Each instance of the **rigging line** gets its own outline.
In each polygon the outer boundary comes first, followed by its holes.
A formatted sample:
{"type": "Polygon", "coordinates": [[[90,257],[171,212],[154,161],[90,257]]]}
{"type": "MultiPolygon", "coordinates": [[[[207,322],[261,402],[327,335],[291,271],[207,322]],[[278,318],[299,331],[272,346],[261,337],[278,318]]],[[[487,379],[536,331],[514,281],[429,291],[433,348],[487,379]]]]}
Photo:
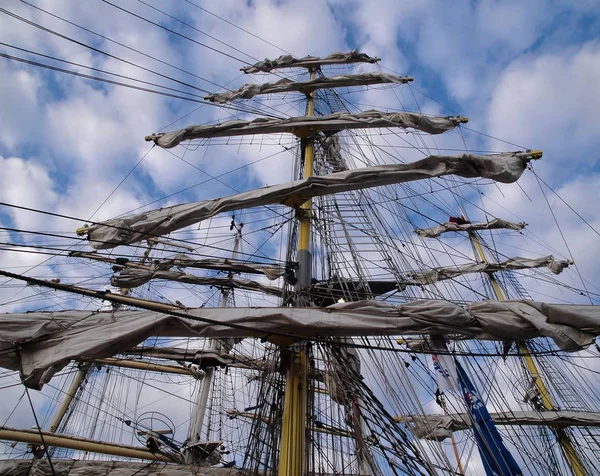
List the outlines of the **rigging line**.
{"type": "Polygon", "coordinates": [[[184,35],[143,17],[119,6],[114,4],[107,0],[102,0],[103,2],[116,8],[135,17],[160,28],[173,34],[218,53],[228,57],[245,64],[252,65],[248,62],[229,54],[184,35]]]}
{"type": "Polygon", "coordinates": [[[48,460],[53,476],[56,476],[56,472],[53,465],[49,451],[48,446],[44,443],[44,438],[34,406],[29,393],[29,389],[23,383],[31,409],[32,410],[36,425],[39,433],[40,439],[48,460]]]}
{"type": "MultiPolygon", "coordinates": [[[[194,113],[209,103],[203,103],[203,104],[199,106],[175,120],[166,125],[158,130],[157,132],[160,132],[174,124],[194,113]]],[[[226,89],[228,85],[240,78],[243,74],[244,73],[242,73],[225,84],[225,85],[221,88],[226,89]]]]}
{"type": "MultiPolygon", "coordinates": [[[[273,231],[271,231],[269,237],[264,240],[262,244],[255,248],[255,251],[248,257],[248,261],[250,259],[258,253],[266,243],[270,240],[288,223],[293,219],[290,217],[283,221],[278,224],[275,224],[277,225],[277,229],[273,231]]],[[[253,246],[244,238],[242,238],[244,242],[246,242],[248,245],[253,246]]],[[[274,227],[276,225],[271,225],[274,227]]]]}
{"type": "MultiPolygon", "coordinates": [[[[237,193],[241,193],[239,190],[207,172],[201,169],[187,160],[182,157],[177,156],[176,154],[169,149],[164,149],[169,153],[178,159],[192,167],[202,173],[208,176],[211,180],[215,180],[225,186],[237,193]]],[[[276,214],[283,218],[286,218],[285,214],[280,212],[276,210],[270,206],[266,205],[263,207],[276,214]]]]}
{"type": "MultiPolygon", "coordinates": [[[[535,173],[534,175],[536,178],[538,185],[548,207],[562,239],[569,254],[572,261],[574,261],[574,257],[569,246],[567,241],[559,224],[556,216],[550,204],[546,194],[538,177],[535,173]]],[[[585,280],[584,280],[579,268],[576,264],[575,268],[578,275],[582,283],[583,289],[584,289],[591,304],[593,305],[594,303],[586,286],[585,280]]]]}
{"type": "MultiPolygon", "coordinates": [[[[135,212],[139,210],[148,206],[167,199],[184,192],[188,191],[192,189],[210,182],[212,179],[203,181],[179,191],[165,196],[161,198],[152,201],[134,209],[128,211],[119,216],[124,216],[135,212]]],[[[282,150],[269,155],[228,171],[215,176],[214,178],[216,179],[240,170],[244,168],[249,167],[264,160],[272,158],[282,153],[290,151],[291,148],[286,147],[282,145],[282,150]]]]}
{"type": "Polygon", "coordinates": [[[221,44],[230,48],[237,52],[242,54],[256,61],[260,61],[258,59],[221,40],[195,27],[151,5],[142,0],[138,0],[138,2],[143,4],[156,11],[194,30],[199,33],[205,35],[221,44]]]}
{"type": "Polygon", "coordinates": [[[502,142],[525,150],[529,150],[529,148],[522,145],[516,144],[512,142],[501,139],[487,134],[470,128],[463,125],[460,126],[464,128],[464,129],[474,133],[482,135],[488,138],[502,142]]]}
{"type": "MultiPolygon", "coordinates": [[[[59,33],[51,29],[20,16],[0,7],[0,12],[1,12],[30,25],[71,42],[89,49],[98,53],[104,55],[140,69],[186,86],[204,93],[210,94],[210,91],[206,90],[185,82],[173,78],[145,67],[111,54],[70,37],[59,33]]],[[[211,81],[205,80],[205,81],[218,87],[221,87],[219,85],[211,81]]]]}
{"type": "MultiPolygon", "coordinates": [[[[36,250],[44,250],[57,251],[57,253],[29,250],[25,250],[10,248],[0,247],[0,250],[14,252],[18,252],[31,254],[48,255],[55,257],[61,256],[68,257],[62,253],[72,248],[72,245],[65,248],[58,248],[48,247],[41,245],[35,245],[18,243],[0,242],[0,245],[10,246],[14,247],[33,248],[36,250]]],[[[118,253],[119,257],[123,257],[133,259],[137,257],[136,255],[127,255],[123,253],[118,253]]],[[[214,246],[203,245],[221,251],[230,251],[227,249],[214,246]]],[[[252,254],[242,252],[241,254],[248,255],[247,261],[258,252],[256,251],[252,254]]],[[[198,253],[193,253],[194,256],[200,256],[215,257],[212,255],[206,255],[198,253]]],[[[97,256],[104,257],[111,257],[112,253],[106,255],[97,253],[97,256]]],[[[28,231],[21,231],[24,233],[31,233],[35,234],[38,232],[28,231]]],[[[146,250],[146,246],[139,246],[137,248],[146,250]]],[[[71,263],[61,263],[64,265],[71,265],[71,263]]],[[[66,238],[79,239],[74,237],[64,237],[66,238]]],[[[83,257],[75,256],[75,258],[81,258],[83,257]]],[[[17,268],[21,268],[25,266],[19,266],[17,268]]],[[[272,262],[276,261],[274,257],[272,262]]],[[[59,266],[61,264],[57,264],[54,266],[59,266]]],[[[11,281],[9,279],[5,284],[11,281]]]]}
{"type": "Polygon", "coordinates": [[[107,197],[97,208],[90,217],[90,221],[94,216],[106,203],[118,189],[125,181],[135,170],[144,160],[149,154],[155,146],[154,143],[147,152],[143,156],[125,176],[119,183],[115,188],[107,197]]]}
{"type": "MultiPolygon", "coordinates": [[[[423,91],[417,88],[412,85],[408,84],[409,87],[414,89],[423,95],[435,102],[439,104],[450,111],[456,114],[459,114],[459,112],[436,99],[435,98],[428,95],[423,91]]],[[[393,73],[400,76],[403,74],[384,66],[378,63],[377,62],[377,66],[380,70],[384,69],[393,73]]]]}
{"type": "Polygon", "coordinates": [[[530,169],[536,177],[538,181],[540,181],[553,193],[574,213],[590,228],[600,237],[600,232],[597,230],[566,202],[555,190],[538,175],[535,171],[531,165],[530,169]]]}
{"type": "MultiPolygon", "coordinates": [[[[415,86],[408,83],[409,88],[415,90],[424,96],[430,99],[439,104],[443,107],[447,109],[451,112],[458,115],[459,113],[458,111],[443,103],[429,95],[415,86]]],[[[379,65],[381,68],[390,70],[389,69],[379,65]]]]}
{"type": "MultiPolygon", "coordinates": [[[[540,281],[555,285],[577,293],[580,295],[585,295],[587,292],[587,297],[591,299],[591,295],[600,297],[600,294],[589,291],[584,287],[583,290],[579,288],[569,285],[560,281],[552,275],[543,274],[543,273],[532,269],[529,271],[534,271],[534,276],[527,275],[523,273],[518,270],[512,270],[512,272],[523,277],[528,278],[532,278],[538,281],[540,281]]],[[[529,290],[534,293],[543,294],[534,290],[529,290]]]]}
{"type": "Polygon", "coordinates": [[[189,0],[184,0],[189,4],[219,19],[240,30],[244,32],[285,53],[292,54],[288,51],[270,42],[247,30],[224,18],[212,12],[211,12],[197,4],[189,0]]]}
{"type": "MultiPolygon", "coordinates": [[[[84,27],[59,16],[30,3],[25,0],[21,0],[21,2],[51,16],[99,37],[113,43],[130,50],[168,66],[201,80],[208,82],[210,81],[202,77],[171,64],[124,44],[98,33],[84,27]]],[[[226,89],[221,87],[219,88],[226,89]]]]}
{"type": "MultiPolygon", "coordinates": [[[[19,398],[18,398],[17,402],[12,410],[4,422],[5,423],[1,426],[6,426],[8,422],[20,404],[22,400],[26,393],[25,389],[19,398]]],[[[14,386],[21,385],[23,383],[19,382],[14,385],[14,386]]],[[[6,388],[8,387],[2,387],[2,389],[6,388]]]]}
{"type": "Polygon", "coordinates": [[[164,92],[132,85],[99,77],[64,69],[49,65],[28,60],[3,53],[0,53],[0,57],[3,57],[7,59],[24,63],[34,66],[52,70],[67,74],[101,82],[120,86],[141,91],[165,96],[203,104],[206,102],[189,97],[180,96],[164,92]]]}
{"type": "Polygon", "coordinates": [[[5,43],[0,42],[1,45],[35,55],[47,58],[55,61],[64,63],[98,72],[143,84],[144,84],[161,88],[182,94],[186,94],[203,99],[203,96],[197,94],[191,93],[155,83],[138,79],[128,76],[92,67],[51,56],[5,43]]]}

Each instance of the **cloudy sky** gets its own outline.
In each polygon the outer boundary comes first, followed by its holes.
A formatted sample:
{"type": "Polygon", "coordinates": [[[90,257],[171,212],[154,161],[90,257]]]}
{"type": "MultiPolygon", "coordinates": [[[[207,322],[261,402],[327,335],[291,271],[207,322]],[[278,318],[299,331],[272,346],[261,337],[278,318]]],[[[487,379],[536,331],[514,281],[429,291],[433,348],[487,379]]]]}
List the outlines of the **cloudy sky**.
{"type": "MultiPolygon", "coordinates": [[[[352,97],[353,101],[394,110],[416,105],[424,111],[444,115],[463,114],[470,119],[457,146],[486,150],[543,149],[545,159],[534,166],[540,178],[590,224],[584,222],[532,174],[526,174],[518,187],[496,187],[486,196],[485,207],[493,215],[515,220],[515,216],[529,223],[531,232],[564,258],[574,258],[584,279],[591,282],[598,267],[599,219],[595,202],[598,198],[598,139],[594,127],[599,118],[600,51],[598,3],[594,1],[417,2],[377,1],[240,1],[122,2],[119,9],[108,2],[34,1],[28,3],[12,0],[2,3],[2,53],[10,56],[200,101],[178,99],[85,79],[1,57],[0,66],[2,106],[0,113],[0,200],[5,203],[49,211],[79,219],[69,220],[1,206],[0,221],[5,228],[70,233],[88,219],[107,219],[154,202],[155,206],[217,196],[287,180],[291,177],[291,160],[279,144],[265,143],[261,150],[247,148],[165,152],[152,148],[143,139],[148,133],[227,118],[240,112],[201,105],[205,92],[232,88],[249,80],[238,69],[265,57],[273,58],[283,53],[322,55],[354,48],[382,58],[380,69],[415,77],[411,90],[389,96],[374,88],[352,97]],[[108,76],[97,69],[122,76],[108,76]]],[[[2,251],[3,267],[24,270],[49,256],[2,251]]],[[[5,242],[32,243],[40,237],[5,230],[5,242]]],[[[301,114],[300,102],[290,102],[285,114],[301,114]]],[[[39,276],[57,273],[56,267],[36,269],[39,276]]],[[[574,279],[583,287],[578,273],[569,271],[574,279]]]]}
{"type": "MultiPolygon", "coordinates": [[[[291,157],[279,143],[267,141],[259,147],[230,147],[164,152],[144,141],[146,135],[191,124],[222,120],[242,113],[204,105],[201,98],[208,92],[237,87],[250,79],[238,69],[261,59],[287,54],[324,56],[332,52],[356,49],[381,58],[380,70],[414,76],[410,90],[394,93],[371,88],[351,97],[356,104],[375,105],[388,110],[402,110],[404,104],[435,114],[469,116],[469,124],[446,142],[461,149],[499,150],[542,149],[545,157],[517,185],[492,187],[479,202],[491,215],[531,224],[523,242],[507,241],[506,246],[542,255],[551,253],[576,262],[563,279],[575,289],[556,295],[538,283],[539,298],[598,303],[599,298],[600,258],[600,174],[598,126],[600,119],[600,3],[596,0],[417,1],[387,0],[219,0],[144,1],[4,0],[0,12],[0,182],[1,268],[30,274],[44,277],[67,276],[73,283],[86,279],[89,268],[53,262],[38,245],[64,247],[76,243],[74,231],[87,220],[107,219],[145,206],[152,207],[214,197],[291,179],[291,157]],[[90,80],[18,61],[14,58],[171,94],[176,98],[90,80]],[[75,218],[69,219],[17,209],[6,203],[75,218]],[[41,238],[23,231],[44,232],[60,236],[41,238]],[[22,253],[8,247],[7,243],[20,244],[22,253]]],[[[24,302],[21,298],[35,294],[12,281],[5,281],[0,292],[2,311],[66,303],[51,293],[24,302]]],[[[291,100],[274,104],[280,114],[301,115],[302,103],[291,100]]],[[[252,102],[266,111],[271,104],[252,102]]]]}

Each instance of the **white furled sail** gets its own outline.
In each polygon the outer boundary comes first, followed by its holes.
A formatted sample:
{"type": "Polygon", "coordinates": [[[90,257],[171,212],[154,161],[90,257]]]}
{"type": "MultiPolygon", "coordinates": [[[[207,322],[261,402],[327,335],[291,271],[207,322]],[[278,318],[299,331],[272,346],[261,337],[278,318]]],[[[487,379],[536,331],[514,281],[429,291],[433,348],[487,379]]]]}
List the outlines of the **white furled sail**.
{"type": "Polygon", "coordinates": [[[520,230],[524,228],[528,225],[524,222],[516,223],[510,222],[506,220],[497,218],[485,223],[461,223],[450,221],[431,228],[420,229],[416,229],[415,232],[422,237],[435,238],[446,232],[465,232],[482,230],[501,229],[520,230]]]}
{"type": "Polygon", "coordinates": [[[320,77],[313,80],[298,82],[285,78],[278,81],[261,84],[245,84],[235,91],[208,95],[204,98],[214,103],[221,104],[238,99],[250,99],[257,95],[292,92],[301,92],[306,94],[317,89],[341,87],[362,86],[391,83],[402,84],[406,84],[414,79],[408,76],[396,76],[381,72],[371,72],[362,74],[350,75],[338,75],[330,77],[320,77]]]}
{"type": "Polygon", "coordinates": [[[131,288],[141,286],[151,280],[166,280],[189,284],[213,286],[225,287],[242,289],[254,291],[260,291],[271,295],[282,296],[282,290],[276,287],[265,285],[255,281],[240,278],[216,277],[201,277],[178,271],[170,270],[154,269],[147,267],[145,268],[126,268],[120,271],[118,275],[113,276],[111,280],[111,285],[123,288],[131,288]]]}
{"type": "Polygon", "coordinates": [[[587,305],[563,305],[526,301],[489,301],[475,302],[464,308],[449,302],[437,300],[420,300],[406,303],[396,306],[376,301],[361,301],[335,304],[326,308],[195,308],[177,312],[139,311],[121,310],[109,312],[93,312],[80,310],[47,312],[15,313],[0,315],[0,367],[21,371],[28,386],[38,388],[73,359],[84,357],[107,357],[132,349],[149,337],[261,337],[282,333],[313,338],[317,336],[334,336],[338,337],[413,334],[455,335],[470,338],[497,340],[523,340],[543,336],[552,338],[559,347],[565,350],[575,350],[591,343],[600,332],[600,307],[587,305]]]}
{"type": "MultiPolygon", "coordinates": [[[[52,467],[48,460],[32,459],[20,460],[16,459],[0,461],[0,474],[15,476],[33,475],[38,476],[65,476],[100,475],[105,476],[150,475],[154,467],[149,470],[147,462],[133,462],[121,461],[117,463],[113,461],[91,460],[62,460],[52,461],[52,467]]],[[[212,476],[241,476],[243,471],[231,468],[203,468],[199,473],[197,467],[187,465],[175,464],[163,465],[153,473],[163,476],[197,476],[201,475],[212,476]]],[[[50,435],[46,435],[46,440],[52,439],[50,435]]],[[[36,433],[30,431],[35,438],[36,433]]]]}
{"type": "Polygon", "coordinates": [[[154,134],[146,137],[146,141],[153,141],[157,146],[167,149],[175,147],[183,141],[196,139],[248,135],[282,133],[291,133],[299,135],[308,135],[313,131],[334,132],[352,129],[399,127],[405,129],[409,128],[432,134],[440,134],[455,128],[461,123],[465,123],[469,120],[461,116],[452,117],[430,116],[418,113],[408,112],[397,112],[389,113],[372,110],[359,113],[340,112],[324,116],[299,116],[282,119],[276,118],[259,118],[252,120],[233,120],[214,125],[194,125],[172,132],[154,134]]]}
{"type": "Polygon", "coordinates": [[[209,218],[219,213],[265,205],[284,203],[293,206],[299,206],[311,197],[319,196],[454,174],[466,178],[482,177],[505,183],[512,183],[520,177],[529,160],[536,157],[526,152],[511,152],[484,156],[469,154],[457,156],[431,156],[413,163],[376,166],[343,171],[321,176],[313,176],[302,180],[266,187],[221,198],[174,206],[114,219],[82,229],[82,234],[86,232],[91,246],[96,249],[106,249],[121,245],[134,243],[153,236],[166,234],[209,218]]]}
{"type": "Polygon", "coordinates": [[[248,74],[265,72],[269,72],[276,69],[291,67],[303,67],[311,69],[326,65],[361,63],[377,63],[381,58],[371,57],[364,53],[354,50],[347,53],[339,52],[333,53],[323,58],[312,56],[306,56],[301,58],[297,58],[289,54],[280,56],[274,60],[266,59],[248,67],[241,68],[240,70],[248,74]]]}
{"type": "MultiPolygon", "coordinates": [[[[238,273],[263,274],[268,280],[275,280],[285,275],[286,271],[285,267],[274,264],[246,261],[242,261],[226,258],[194,258],[182,253],[178,253],[174,258],[158,260],[154,260],[152,264],[152,269],[163,270],[167,270],[174,267],[182,269],[187,268],[210,269],[214,270],[238,273]]],[[[125,262],[106,256],[100,255],[94,252],[91,253],[75,251],[70,253],[70,256],[90,259],[127,267],[139,269],[145,269],[146,267],[127,259],[125,262]]]]}
{"type": "Polygon", "coordinates": [[[222,271],[228,271],[240,273],[262,274],[270,280],[275,280],[285,275],[286,271],[284,267],[273,264],[267,264],[224,258],[210,258],[196,259],[189,257],[181,253],[176,255],[173,261],[173,265],[180,268],[185,268],[189,267],[193,268],[210,269],[214,269],[222,271]]]}
{"type": "MultiPolygon", "coordinates": [[[[541,412],[531,411],[520,411],[514,410],[509,412],[490,413],[495,424],[511,426],[538,426],[542,425],[562,428],[570,426],[600,426],[600,412],[570,411],[563,410],[557,411],[545,411],[541,412]]],[[[472,424],[468,414],[429,414],[416,417],[404,417],[398,418],[399,421],[408,423],[411,429],[417,437],[438,441],[442,441],[452,436],[452,432],[469,429],[472,424]]]]}
{"type": "Polygon", "coordinates": [[[489,273],[505,270],[516,270],[546,267],[554,274],[559,274],[572,263],[566,260],[556,260],[553,256],[549,255],[541,258],[529,258],[515,257],[499,263],[472,263],[451,267],[441,267],[428,270],[407,272],[407,276],[420,284],[433,284],[439,281],[450,279],[467,274],[478,273],[482,272],[489,273]]]}

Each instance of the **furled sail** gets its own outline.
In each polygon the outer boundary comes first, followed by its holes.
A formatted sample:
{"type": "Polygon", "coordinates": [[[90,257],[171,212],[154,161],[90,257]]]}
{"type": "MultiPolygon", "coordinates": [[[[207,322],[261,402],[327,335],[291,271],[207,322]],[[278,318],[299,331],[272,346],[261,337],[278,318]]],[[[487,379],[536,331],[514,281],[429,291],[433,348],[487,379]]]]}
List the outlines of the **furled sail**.
{"type": "Polygon", "coordinates": [[[154,134],[146,137],[146,141],[153,141],[158,146],[166,149],[175,147],[183,141],[203,138],[226,137],[246,135],[281,133],[295,133],[299,135],[308,135],[313,131],[336,132],[349,129],[398,127],[406,129],[410,128],[432,134],[439,134],[450,130],[469,120],[461,116],[453,117],[429,116],[423,114],[408,112],[400,112],[388,113],[372,110],[363,112],[354,114],[346,112],[341,112],[324,116],[301,116],[282,119],[276,118],[259,118],[252,120],[233,120],[214,125],[194,125],[172,132],[154,134]]]}
{"type": "Polygon", "coordinates": [[[421,229],[417,229],[414,231],[422,237],[433,238],[437,237],[446,232],[458,232],[462,231],[466,232],[482,230],[501,229],[520,230],[524,228],[527,224],[523,222],[518,223],[514,223],[498,218],[497,218],[485,223],[461,223],[450,221],[431,228],[421,229]]]}
{"type": "Polygon", "coordinates": [[[330,77],[321,77],[306,81],[298,82],[285,78],[278,81],[261,84],[246,84],[242,86],[237,90],[218,94],[212,94],[203,98],[213,102],[221,104],[238,99],[250,99],[257,95],[291,92],[296,92],[309,93],[317,89],[340,87],[362,86],[391,83],[404,84],[414,80],[412,77],[391,75],[383,72],[373,72],[353,75],[338,75],[330,77]]]}
{"type": "Polygon", "coordinates": [[[141,286],[151,280],[163,280],[174,281],[189,284],[216,286],[234,288],[263,292],[271,295],[282,296],[282,290],[276,287],[265,285],[255,281],[240,278],[216,277],[201,277],[178,271],[173,270],[155,269],[148,267],[137,267],[135,268],[125,268],[120,271],[118,275],[113,276],[111,280],[111,285],[123,288],[132,288],[141,286]]]}
{"type": "MultiPolygon", "coordinates": [[[[118,461],[109,461],[86,459],[78,460],[53,458],[51,461],[52,467],[47,459],[22,459],[0,460],[0,474],[7,476],[79,476],[87,474],[93,476],[100,475],[104,476],[149,475],[153,472],[162,476],[198,476],[197,467],[173,463],[160,465],[160,469],[156,470],[154,465],[149,466],[148,462],[133,462],[124,460],[118,461]]],[[[231,468],[204,468],[201,474],[213,476],[241,476],[243,471],[231,468]]],[[[47,434],[40,439],[38,431],[26,430],[32,440],[45,442],[52,441],[52,434],[47,434]]],[[[0,426],[0,434],[8,439],[12,429],[0,426]]]]}
{"type": "Polygon", "coordinates": [[[256,262],[242,261],[224,258],[213,258],[197,259],[191,258],[181,253],[176,255],[173,261],[173,265],[180,268],[188,268],[186,267],[205,269],[211,269],[241,273],[262,274],[270,280],[275,280],[285,275],[286,271],[285,267],[273,264],[265,264],[256,262]]]}
{"type": "Polygon", "coordinates": [[[512,152],[493,155],[480,156],[469,154],[458,156],[431,156],[413,163],[375,166],[343,171],[321,176],[315,176],[292,182],[266,187],[221,198],[174,206],[114,219],[82,229],[81,234],[86,233],[91,246],[96,249],[112,248],[119,245],[135,243],[151,236],[163,235],[190,225],[198,223],[219,213],[265,205],[283,203],[293,206],[298,206],[312,197],[448,175],[452,174],[467,178],[482,177],[505,183],[512,183],[520,177],[530,159],[537,157],[529,153],[512,152]]]}
{"type": "Polygon", "coordinates": [[[429,270],[408,272],[406,276],[421,284],[433,284],[439,281],[449,279],[468,274],[484,272],[488,273],[506,270],[516,270],[546,267],[555,274],[559,274],[572,263],[566,260],[556,260],[553,256],[549,256],[538,258],[525,258],[519,257],[511,258],[503,262],[495,263],[470,263],[462,265],[450,267],[440,267],[429,270]]]}
{"type": "MultiPolygon", "coordinates": [[[[285,275],[286,271],[285,267],[274,264],[235,260],[226,258],[208,258],[198,259],[190,257],[183,253],[179,253],[172,259],[154,260],[152,265],[154,269],[166,270],[174,267],[181,268],[190,268],[209,269],[228,272],[256,274],[262,274],[270,280],[275,280],[285,275]]],[[[70,256],[85,258],[144,270],[144,266],[126,259],[125,261],[89,252],[73,251],[70,256]]]]}
{"type": "Polygon", "coordinates": [[[364,53],[354,50],[347,53],[338,52],[331,54],[324,58],[312,56],[306,56],[301,58],[297,58],[291,55],[283,55],[273,60],[266,59],[253,65],[239,69],[246,73],[252,73],[269,72],[275,69],[290,67],[298,67],[315,68],[326,65],[360,63],[377,63],[381,58],[371,57],[364,53]]]}
{"type": "Polygon", "coordinates": [[[564,305],[525,301],[485,301],[472,303],[466,308],[442,300],[424,300],[405,303],[397,306],[375,301],[364,301],[340,303],[324,308],[196,308],[170,312],[121,310],[109,312],[93,312],[80,310],[47,312],[13,313],[0,315],[0,367],[21,371],[27,385],[38,388],[71,360],[82,357],[95,358],[107,357],[130,350],[149,337],[262,337],[278,333],[290,334],[301,337],[330,336],[342,337],[411,334],[431,334],[456,335],[471,338],[502,340],[523,340],[543,336],[552,338],[559,347],[566,350],[576,350],[593,342],[595,336],[600,335],[600,307],[589,305],[564,305]]]}
{"type": "Polygon", "coordinates": [[[264,369],[266,364],[264,359],[256,359],[238,353],[234,354],[215,350],[170,347],[145,347],[141,346],[122,353],[125,354],[140,357],[142,356],[147,357],[172,360],[183,362],[192,362],[198,365],[202,369],[208,367],[216,367],[223,366],[247,369],[258,370],[264,369]]]}
{"type": "MultiPolygon", "coordinates": [[[[490,413],[492,419],[496,425],[533,426],[543,425],[561,428],[572,426],[600,426],[600,412],[572,411],[520,411],[514,410],[508,412],[490,413]]],[[[400,422],[407,422],[416,437],[440,441],[449,438],[453,432],[467,429],[471,427],[470,419],[468,414],[454,414],[450,415],[436,414],[430,414],[396,419],[400,422]]]]}

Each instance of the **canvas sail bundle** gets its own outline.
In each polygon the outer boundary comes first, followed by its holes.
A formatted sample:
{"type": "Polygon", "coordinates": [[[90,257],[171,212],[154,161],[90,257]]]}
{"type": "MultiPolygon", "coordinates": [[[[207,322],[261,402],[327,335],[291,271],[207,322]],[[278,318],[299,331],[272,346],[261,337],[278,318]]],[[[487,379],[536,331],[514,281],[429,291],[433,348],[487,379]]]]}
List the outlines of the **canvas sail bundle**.
{"type": "Polygon", "coordinates": [[[71,360],[80,357],[106,357],[130,350],[150,336],[169,337],[263,337],[275,332],[307,337],[324,336],[342,337],[411,334],[429,334],[456,335],[471,338],[502,340],[521,340],[544,336],[552,338],[559,347],[566,350],[578,349],[593,342],[594,336],[600,335],[600,306],[546,304],[532,301],[485,301],[472,303],[466,309],[447,301],[423,300],[395,306],[375,301],[362,301],[336,304],[327,308],[201,308],[187,309],[175,315],[152,311],[138,311],[122,310],[110,312],[68,311],[0,314],[0,367],[21,371],[28,385],[37,388],[71,360]],[[244,327],[233,329],[230,325],[244,327]]]}
{"type": "Polygon", "coordinates": [[[566,260],[556,260],[552,255],[540,258],[525,258],[519,257],[511,258],[503,262],[495,263],[470,263],[453,267],[442,267],[429,270],[409,272],[407,276],[420,284],[433,284],[439,281],[449,279],[468,274],[484,272],[489,273],[505,270],[516,270],[546,267],[554,274],[560,274],[563,270],[569,266],[570,262],[566,260]]]}
{"type": "Polygon", "coordinates": [[[123,288],[132,288],[140,286],[151,280],[163,280],[174,281],[189,284],[235,288],[262,292],[280,297],[283,291],[277,287],[265,285],[255,281],[239,278],[234,279],[226,277],[201,277],[178,271],[146,268],[124,268],[119,274],[112,277],[111,281],[111,285],[123,288]]]}
{"type": "Polygon", "coordinates": [[[482,177],[505,183],[512,183],[520,177],[530,159],[527,153],[513,152],[484,156],[465,154],[458,156],[431,156],[413,163],[386,165],[353,169],[262,188],[225,197],[169,207],[114,219],[85,228],[91,247],[98,249],[106,249],[121,245],[134,243],[158,235],[164,235],[209,218],[220,213],[260,206],[283,203],[298,206],[310,198],[319,196],[454,174],[466,178],[482,177]]]}
{"type": "Polygon", "coordinates": [[[265,359],[256,359],[238,353],[234,354],[222,351],[213,350],[170,347],[148,347],[140,346],[128,351],[122,353],[136,357],[144,356],[153,358],[166,359],[182,362],[192,362],[198,365],[202,369],[208,367],[223,366],[240,368],[254,370],[260,370],[266,367],[265,359]]]}
{"type": "Polygon", "coordinates": [[[173,261],[173,265],[181,268],[185,268],[189,267],[194,268],[211,269],[241,273],[262,274],[270,280],[275,280],[285,275],[286,271],[284,267],[273,264],[267,264],[223,258],[213,258],[197,259],[191,258],[181,253],[176,255],[173,261]]]}
{"type": "Polygon", "coordinates": [[[339,52],[333,53],[323,58],[312,56],[306,56],[301,58],[297,58],[291,55],[283,55],[273,60],[266,59],[248,67],[241,68],[240,70],[248,74],[264,72],[266,73],[276,69],[291,67],[298,67],[315,68],[326,65],[361,63],[377,63],[381,58],[371,57],[364,53],[354,50],[347,53],[339,52]]]}
{"type": "Polygon", "coordinates": [[[278,81],[261,84],[245,84],[235,91],[217,94],[212,94],[203,98],[215,103],[221,104],[238,99],[250,99],[257,95],[291,92],[297,92],[308,93],[317,89],[340,87],[362,86],[391,83],[400,84],[406,84],[414,79],[408,76],[396,76],[381,72],[372,72],[363,74],[349,75],[339,75],[328,77],[321,77],[308,81],[298,82],[285,78],[278,81]]]}
{"type": "MultiPolygon", "coordinates": [[[[191,267],[189,268],[209,269],[227,272],[257,274],[263,274],[268,280],[275,280],[285,275],[286,271],[285,267],[273,264],[246,261],[224,258],[206,258],[198,259],[190,257],[183,253],[178,253],[174,258],[159,260],[153,260],[152,269],[163,270],[167,270],[176,267],[181,269],[191,267]]],[[[146,269],[146,266],[128,260],[124,263],[120,263],[117,259],[101,255],[94,252],[91,253],[76,251],[70,253],[70,256],[85,258],[124,266],[129,268],[146,269]]]]}
{"type": "Polygon", "coordinates": [[[194,466],[173,464],[150,465],[146,462],[88,460],[52,459],[52,467],[47,459],[30,459],[16,460],[0,460],[0,474],[7,476],[80,476],[84,475],[93,476],[128,476],[132,475],[143,476],[149,476],[153,474],[159,474],[163,476],[241,476],[244,471],[232,468],[199,468],[194,466]]]}
{"type": "Polygon", "coordinates": [[[466,232],[482,230],[501,229],[520,230],[524,228],[527,224],[523,222],[518,223],[514,223],[501,219],[496,218],[486,223],[467,223],[447,222],[431,228],[421,229],[417,229],[414,231],[422,237],[433,238],[437,237],[446,232],[466,232]]]}
{"type": "MultiPolygon", "coordinates": [[[[574,411],[546,411],[542,412],[532,411],[515,411],[491,413],[492,419],[496,425],[527,426],[547,425],[557,427],[580,426],[600,426],[600,413],[596,412],[574,411]]],[[[451,436],[453,432],[471,428],[471,421],[468,414],[454,414],[450,415],[436,414],[417,416],[398,419],[408,423],[415,436],[436,441],[442,441],[451,436]]]]}
{"type": "Polygon", "coordinates": [[[467,122],[467,118],[457,117],[428,116],[423,114],[408,112],[386,113],[374,110],[354,114],[345,112],[336,113],[324,116],[301,116],[282,119],[276,118],[258,118],[250,121],[242,120],[233,120],[214,125],[194,125],[172,132],[154,134],[146,137],[146,141],[153,141],[158,146],[166,149],[175,147],[183,141],[196,139],[245,135],[284,133],[298,133],[307,134],[314,131],[335,132],[352,129],[398,127],[406,129],[410,128],[432,134],[439,134],[451,130],[461,123],[467,122]]]}

